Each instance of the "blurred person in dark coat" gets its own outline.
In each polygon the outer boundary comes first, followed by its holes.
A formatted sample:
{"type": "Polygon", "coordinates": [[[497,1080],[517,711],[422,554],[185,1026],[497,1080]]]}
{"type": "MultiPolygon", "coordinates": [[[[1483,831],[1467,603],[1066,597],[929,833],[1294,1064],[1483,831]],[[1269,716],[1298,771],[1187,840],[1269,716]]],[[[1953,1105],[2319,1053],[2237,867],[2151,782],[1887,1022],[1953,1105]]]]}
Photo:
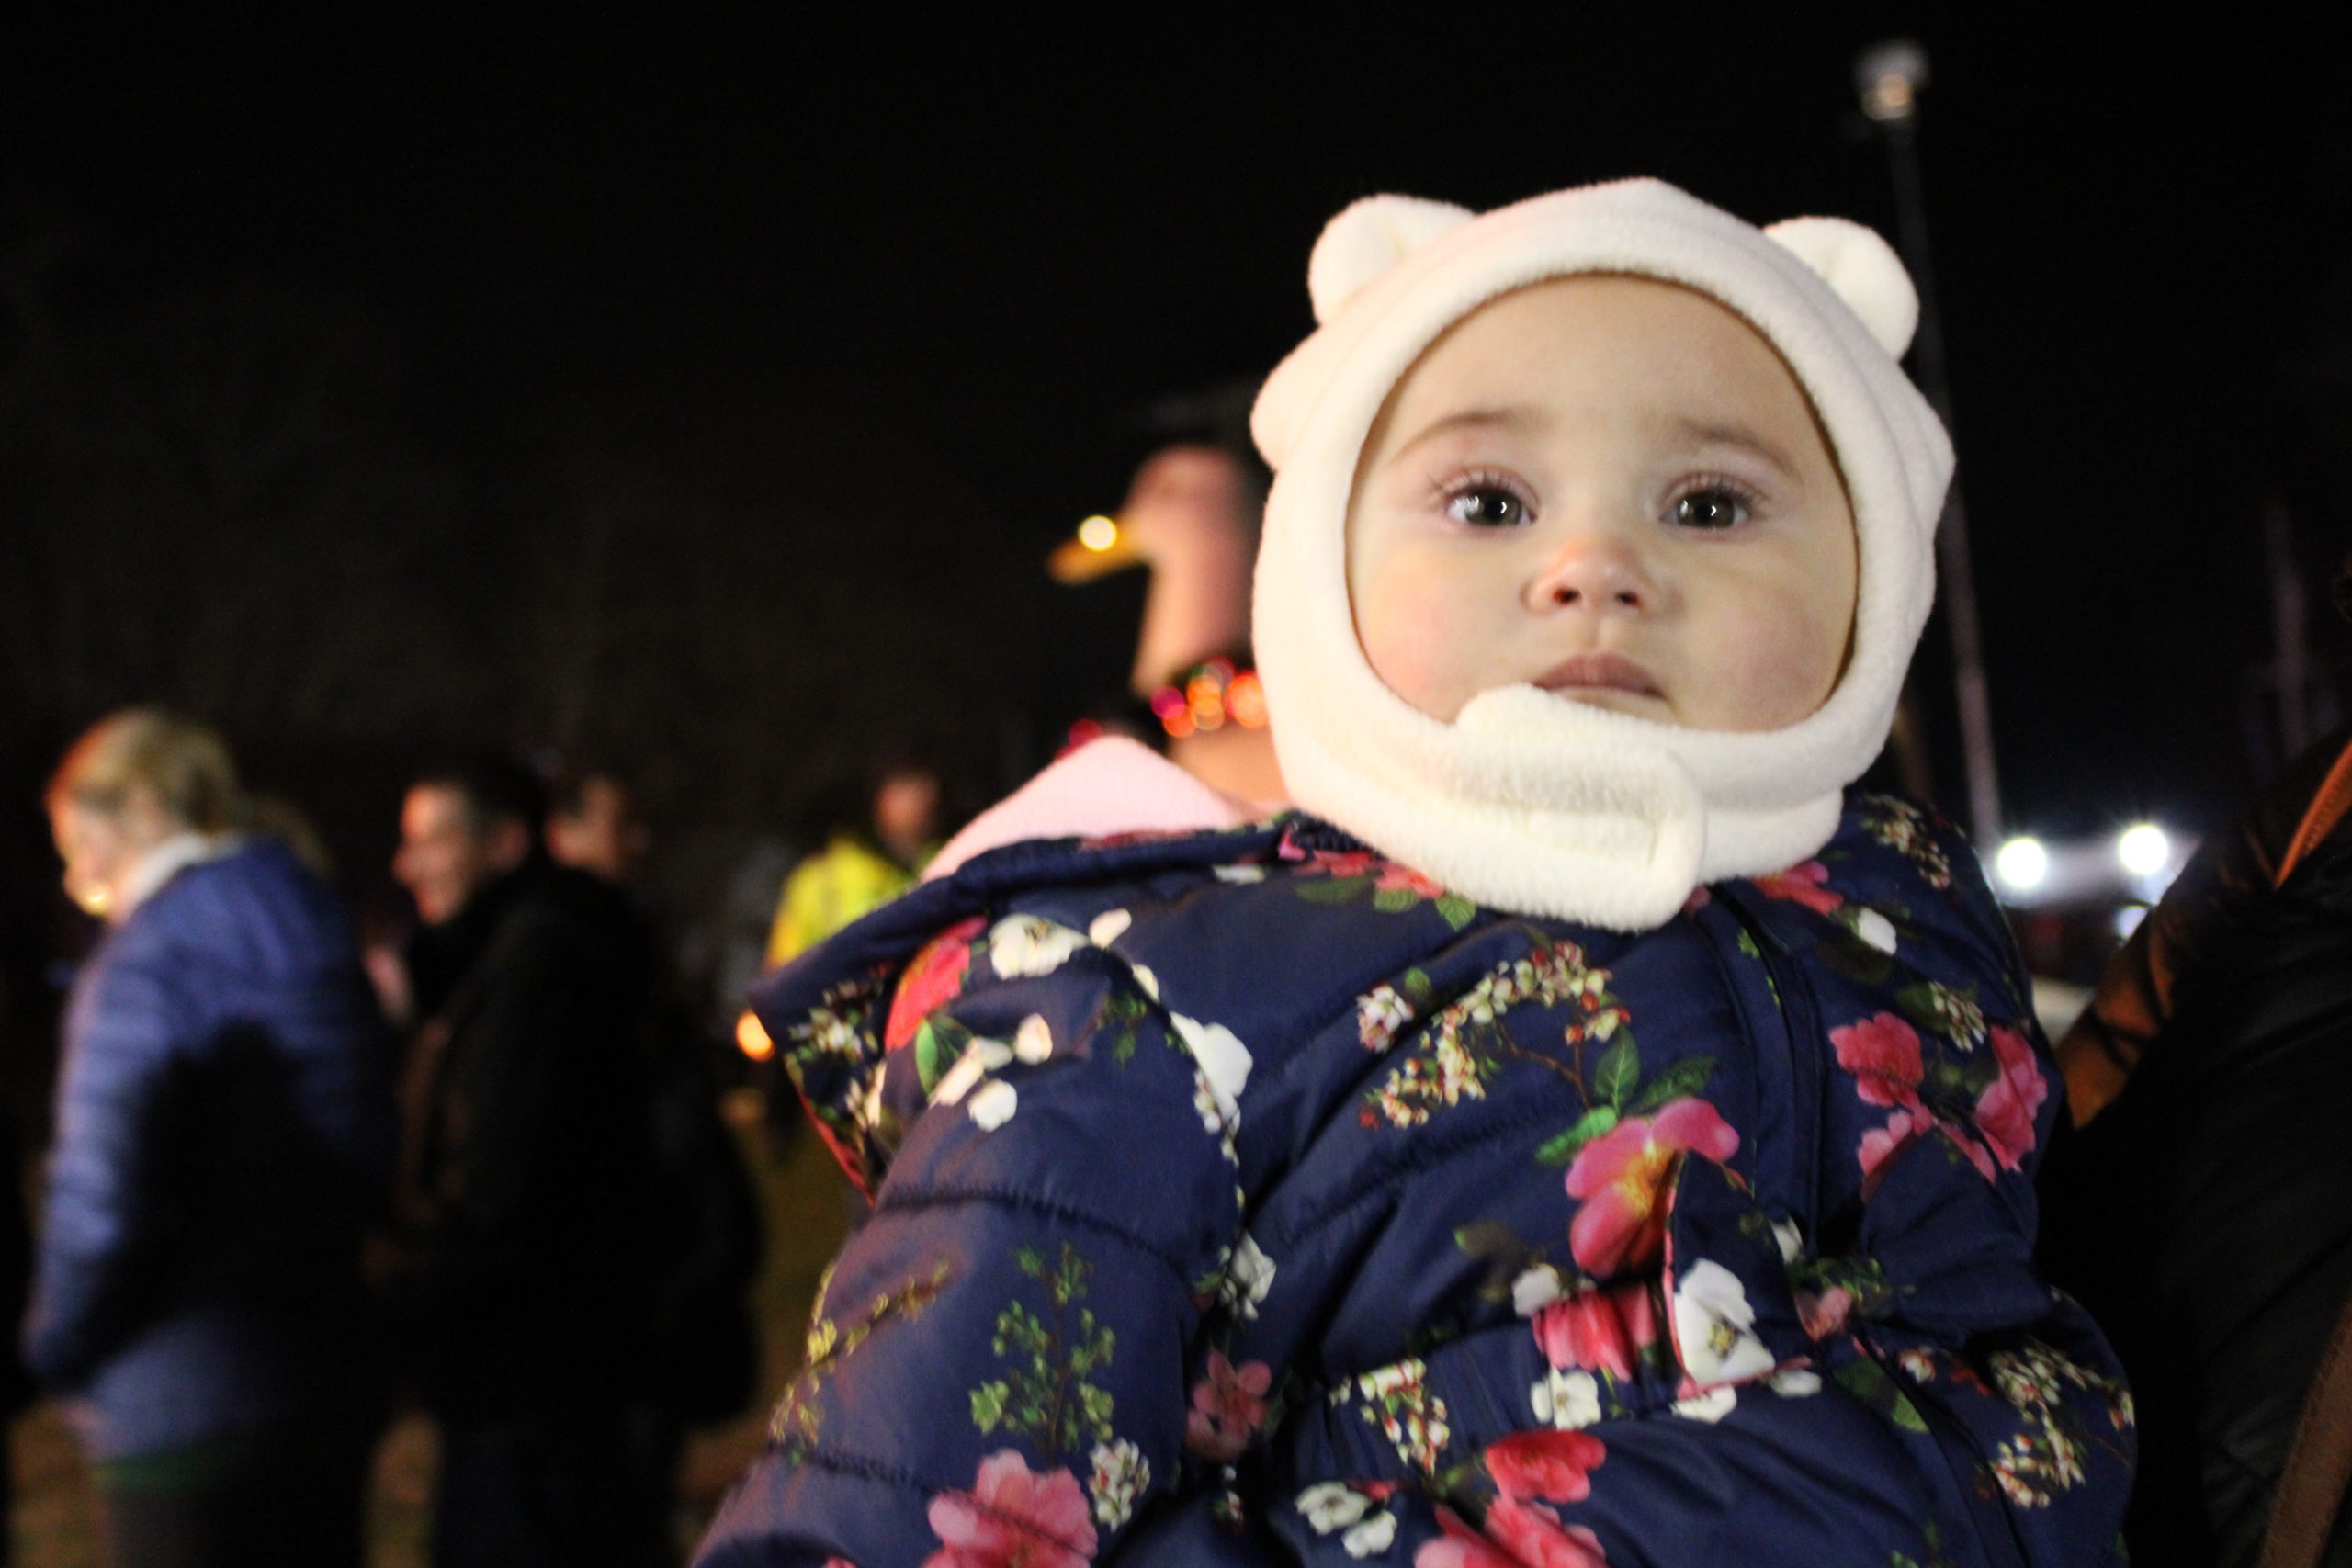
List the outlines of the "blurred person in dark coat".
{"type": "MultiPolygon", "coordinates": [[[[719,1088],[713,1064],[718,1044],[705,1036],[666,957],[659,957],[650,1039],[652,1074],[648,1100],[653,1149],[651,1231],[652,1337],[645,1419],[647,1450],[663,1476],[674,1477],[686,1430],[735,1417],[750,1403],[757,1382],[760,1347],[748,1299],[763,1257],[764,1235],[757,1195],[742,1155],[719,1110],[719,1088]]],[[[653,836],[628,778],[610,767],[560,773],[550,784],[545,837],[550,857],[629,894],[646,951],[662,953],[656,921],[633,891],[653,849],[653,836]]]]}
{"type": "Polygon", "coordinates": [[[393,1140],[382,1028],[342,912],[329,891],[277,837],[238,833],[243,805],[228,750],[210,729],[158,710],[127,710],[100,722],[67,752],[46,797],[69,894],[112,928],[78,976],[66,1021],[53,1153],[24,1349],[36,1376],[60,1393],[92,1462],[117,1564],[347,1563],[360,1562],[365,1474],[384,1386],[360,1269],[363,1227],[380,1214],[393,1140]]]}
{"type": "Polygon", "coordinates": [[[624,894],[587,873],[552,863],[541,845],[542,799],[537,779],[517,765],[487,758],[420,776],[405,795],[395,874],[413,894],[422,920],[409,963],[419,1024],[401,1076],[404,1125],[395,1241],[384,1262],[384,1284],[425,1403],[442,1434],[434,1548],[440,1568],[650,1563],[667,1559],[664,1455],[646,1438],[657,1282],[650,1265],[655,1166],[646,1107],[656,1076],[661,1010],[658,960],[624,894]]]}
{"type": "Polygon", "coordinates": [[[639,809],[635,791],[616,773],[604,768],[566,773],[556,779],[550,791],[545,834],[548,854],[559,863],[584,870],[617,886],[632,886],[651,848],[651,833],[639,809]]]}

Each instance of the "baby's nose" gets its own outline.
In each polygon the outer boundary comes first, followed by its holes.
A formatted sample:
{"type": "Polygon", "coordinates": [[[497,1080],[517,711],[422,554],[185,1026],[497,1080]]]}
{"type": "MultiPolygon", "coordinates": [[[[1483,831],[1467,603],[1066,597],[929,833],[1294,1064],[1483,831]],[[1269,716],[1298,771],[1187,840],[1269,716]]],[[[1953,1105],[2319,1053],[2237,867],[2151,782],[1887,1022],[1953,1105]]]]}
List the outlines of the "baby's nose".
{"type": "Polygon", "coordinates": [[[1658,608],[1660,590],[1634,552],[1611,536],[1595,534],[1573,539],[1550,558],[1528,587],[1529,608],[1539,611],[1574,607],[1593,614],[1643,614],[1658,608]]]}

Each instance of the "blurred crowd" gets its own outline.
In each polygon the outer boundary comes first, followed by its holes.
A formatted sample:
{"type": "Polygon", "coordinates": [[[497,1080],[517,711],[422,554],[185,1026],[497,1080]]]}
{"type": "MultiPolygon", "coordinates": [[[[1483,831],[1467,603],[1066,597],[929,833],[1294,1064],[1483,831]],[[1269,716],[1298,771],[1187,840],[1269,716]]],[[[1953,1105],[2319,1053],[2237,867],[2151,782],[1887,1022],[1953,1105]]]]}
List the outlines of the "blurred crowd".
{"type": "MultiPolygon", "coordinates": [[[[657,844],[628,773],[483,752],[415,766],[406,780],[390,870],[406,907],[352,912],[337,892],[325,842],[297,803],[247,790],[224,737],[192,716],[137,707],[107,716],[65,750],[43,797],[65,892],[89,922],[81,960],[51,976],[64,995],[45,1181],[32,1205],[0,1204],[0,1304],[22,1318],[21,1358],[5,1358],[6,1410],[54,1395],[88,1461],[107,1552],[118,1565],[363,1562],[372,1458],[395,1416],[421,1411],[435,1432],[430,1550],[439,1568],[673,1562],[686,1433],[743,1414],[758,1392],[762,1334],[747,1301],[766,1234],[738,1121],[789,1135],[799,1110],[741,988],[915,883],[946,836],[950,781],[927,755],[887,750],[812,804],[797,861],[769,850],[735,867],[728,901],[757,905],[764,941],[747,941],[726,911],[688,922],[657,917],[646,889],[657,844]]],[[[1211,784],[1263,803],[1280,795],[1246,647],[1255,481],[1222,449],[1186,444],[1146,462],[1115,521],[1095,518],[1052,564],[1071,583],[1137,565],[1150,573],[1131,690],[1075,726],[1068,745],[1118,732],[1151,743],[1211,784]]]]}
{"type": "MultiPolygon", "coordinates": [[[[503,755],[469,756],[416,770],[401,801],[393,874],[413,901],[414,921],[363,942],[325,878],[319,842],[292,807],[247,795],[225,741],[201,722],[157,709],[129,709],[101,720],[67,751],[45,795],[66,892],[103,931],[74,976],[64,1018],[49,1175],[35,1232],[20,1205],[0,1205],[0,1282],[23,1314],[23,1364],[9,1358],[8,1408],[57,1393],[90,1462],[112,1560],[127,1563],[361,1562],[367,1481],[374,1447],[397,1409],[423,1409],[438,1437],[432,1548],[438,1564],[658,1563],[674,1560],[674,1482],[686,1430],[739,1415],[755,1394],[760,1348],[746,1294],[762,1259],[757,1196],[720,1099],[759,1074],[684,987],[636,886],[653,843],[627,779],[612,770],[545,774],[503,755]]],[[[780,887],[766,954],[778,963],[909,885],[938,840],[941,781],[928,763],[905,756],[879,763],[856,819],[841,822],[780,887]]]]}

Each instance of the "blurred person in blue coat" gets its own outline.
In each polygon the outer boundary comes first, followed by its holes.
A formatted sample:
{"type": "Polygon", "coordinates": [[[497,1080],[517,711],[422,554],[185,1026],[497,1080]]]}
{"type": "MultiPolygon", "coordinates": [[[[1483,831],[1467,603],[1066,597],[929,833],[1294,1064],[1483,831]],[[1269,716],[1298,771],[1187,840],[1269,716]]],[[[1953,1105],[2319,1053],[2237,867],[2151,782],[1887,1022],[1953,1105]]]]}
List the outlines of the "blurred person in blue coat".
{"type": "Polygon", "coordinates": [[[110,928],[77,978],[66,1018],[53,1150],[24,1351],[35,1375],[62,1396],[93,1467],[116,1564],[350,1563],[360,1562],[366,1472],[383,1404],[378,1336],[361,1277],[362,1232],[386,1206],[393,1138],[386,1038],[342,911],[329,890],[277,837],[238,832],[247,815],[229,750],[209,728],[166,712],[132,708],[104,718],[70,749],[49,787],[47,805],[70,896],[110,928]]]}

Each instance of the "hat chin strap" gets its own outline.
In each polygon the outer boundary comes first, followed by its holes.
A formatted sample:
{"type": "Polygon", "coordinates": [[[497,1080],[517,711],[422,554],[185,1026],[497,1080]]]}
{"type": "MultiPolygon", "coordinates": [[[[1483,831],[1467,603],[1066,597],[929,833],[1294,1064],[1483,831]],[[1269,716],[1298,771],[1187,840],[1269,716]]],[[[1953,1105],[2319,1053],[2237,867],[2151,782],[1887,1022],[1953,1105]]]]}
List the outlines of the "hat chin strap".
{"type": "Polygon", "coordinates": [[[1521,684],[1479,694],[1451,724],[1391,709],[1403,732],[1381,739],[1387,725],[1306,723],[1277,733],[1284,774],[1297,801],[1481,905],[1625,931],[1649,930],[1678,914],[1694,888],[1711,880],[1781,870],[1818,850],[1835,832],[1843,794],[1837,786],[1783,803],[1729,805],[1707,800],[1690,767],[1712,738],[1589,707],[1521,684]]]}

